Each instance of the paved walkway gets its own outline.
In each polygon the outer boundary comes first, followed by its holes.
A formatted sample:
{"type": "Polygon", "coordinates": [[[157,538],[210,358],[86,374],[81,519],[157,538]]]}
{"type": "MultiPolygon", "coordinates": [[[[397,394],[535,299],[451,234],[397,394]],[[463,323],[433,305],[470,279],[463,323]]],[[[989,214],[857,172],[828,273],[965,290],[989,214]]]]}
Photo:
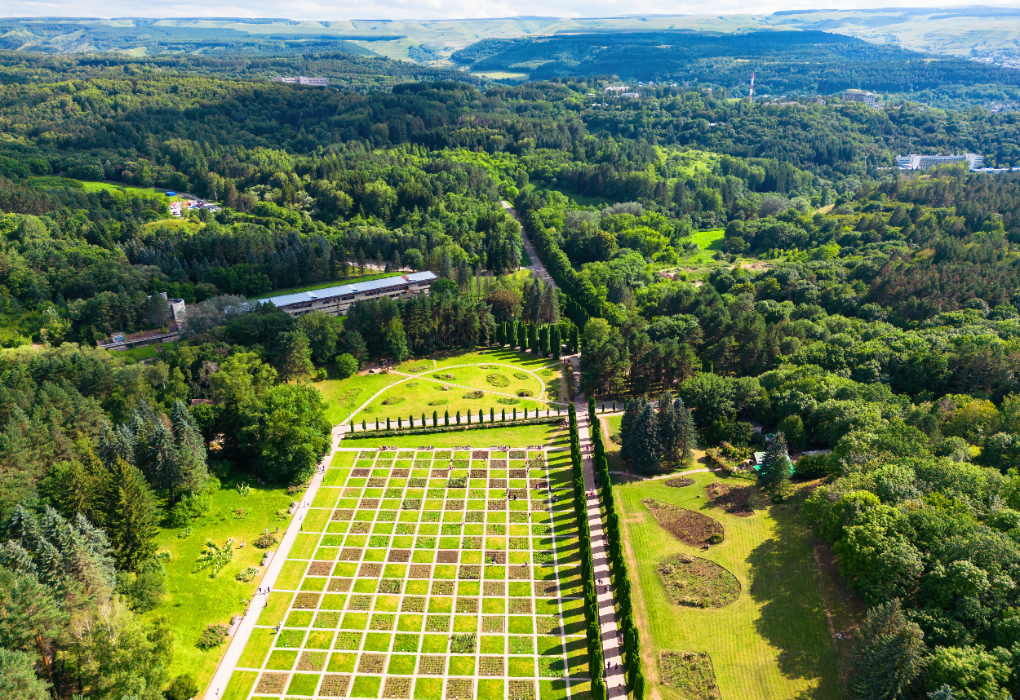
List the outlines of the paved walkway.
{"type": "MultiPolygon", "coordinates": [[[[604,533],[600,500],[596,497],[588,500],[588,517],[591,536],[595,579],[604,583],[597,588],[601,633],[604,657],[609,667],[605,670],[605,679],[609,698],[626,698],[627,692],[615,611],[614,589],[611,583],[607,546],[604,533]]],[[[594,470],[590,450],[589,424],[586,398],[580,393],[576,393],[574,401],[577,417],[586,492],[595,487],[594,470]]],[[[556,288],[555,283],[534,250],[522,225],[521,236],[524,247],[533,265],[526,268],[535,276],[556,288]]],[[[579,387],[579,354],[567,357],[574,372],[573,386],[579,387]]],[[[520,223],[517,213],[508,202],[502,201],[504,208],[520,223]]]]}
{"type": "MultiPolygon", "coordinates": [[[[217,700],[223,696],[230,678],[255,627],[260,614],[266,604],[268,595],[264,593],[259,595],[254,595],[228,646],[204,695],[204,700],[217,700]]],[[[309,486],[299,502],[300,506],[291,521],[259,585],[262,590],[270,589],[275,586],[275,582],[300,531],[304,516],[313,501],[325,474],[317,471],[310,481],[309,486]]],[[[319,468],[327,468],[340,443],[340,433],[334,427],[331,449],[319,464],[319,468]]]]}
{"type": "Polygon", "coordinates": [[[531,262],[531,266],[523,266],[520,268],[531,271],[533,276],[541,279],[546,283],[551,285],[556,289],[556,285],[536,253],[524,229],[516,212],[510,203],[502,201],[502,205],[507,212],[511,214],[518,223],[520,227],[520,234],[525,251],[531,262]]]}
{"type": "MultiPolygon", "coordinates": [[[[616,621],[614,591],[611,581],[607,544],[604,532],[600,500],[597,496],[588,500],[587,512],[591,536],[603,652],[608,667],[605,671],[605,680],[609,698],[626,698],[627,694],[625,675],[622,663],[622,650],[616,621]]],[[[579,393],[574,396],[586,492],[595,488],[594,467],[592,459],[587,403],[583,395],[579,393]]],[[[579,381],[579,354],[568,357],[575,375],[573,380],[576,387],[579,381]]]]}

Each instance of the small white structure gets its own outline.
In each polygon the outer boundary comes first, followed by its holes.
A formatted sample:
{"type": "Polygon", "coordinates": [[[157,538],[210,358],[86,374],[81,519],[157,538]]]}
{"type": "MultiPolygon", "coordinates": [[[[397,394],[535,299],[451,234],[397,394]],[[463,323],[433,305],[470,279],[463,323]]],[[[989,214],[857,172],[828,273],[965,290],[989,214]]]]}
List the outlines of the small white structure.
{"type": "Polygon", "coordinates": [[[610,86],[605,88],[606,92],[615,92],[620,93],[627,92],[630,88],[627,86],[610,86]]]}
{"type": "Polygon", "coordinates": [[[640,98],[640,94],[636,92],[626,92],[622,93],[622,98],[636,99],[640,98]]]}

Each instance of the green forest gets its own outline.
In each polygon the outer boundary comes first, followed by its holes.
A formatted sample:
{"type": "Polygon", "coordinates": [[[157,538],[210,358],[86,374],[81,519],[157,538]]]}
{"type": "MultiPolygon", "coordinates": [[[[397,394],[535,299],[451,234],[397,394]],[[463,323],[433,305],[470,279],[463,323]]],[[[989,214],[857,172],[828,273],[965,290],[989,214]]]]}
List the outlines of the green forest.
{"type": "Polygon", "coordinates": [[[798,511],[838,559],[841,581],[867,607],[848,664],[849,697],[1002,700],[1020,696],[1020,175],[977,173],[958,166],[909,173],[895,168],[896,154],[976,152],[992,166],[1020,165],[1018,113],[926,106],[908,93],[987,84],[1015,90],[1016,71],[955,59],[931,64],[903,51],[806,31],[779,46],[769,36],[705,37],[671,48],[652,33],[608,56],[584,36],[483,42],[455,56],[478,70],[534,64],[531,83],[489,83],[452,68],[429,68],[342,50],[229,52],[213,57],[0,53],[0,591],[0,697],[185,700],[204,690],[193,675],[175,672],[174,654],[214,639],[174,640],[175,619],[162,609],[168,560],[157,544],[160,532],[197,523],[222,490],[270,487],[299,493],[332,443],[320,381],[440,352],[509,345],[554,357],[580,349],[580,392],[623,408],[624,466],[640,476],[687,465],[696,444],[721,462],[768,449],[757,485],[778,505],[807,483],[813,489],[798,511]],[[359,301],[344,318],[311,313],[298,317],[250,298],[406,270],[430,270],[439,277],[429,297],[359,301]],[[859,85],[901,96],[895,107],[873,111],[860,104],[765,105],[730,95],[753,68],[770,91],[828,95],[859,85]],[[145,356],[96,347],[113,334],[168,329],[172,314],[161,294],[186,301],[189,319],[182,338],[145,356]],[[663,67],[643,99],[593,105],[590,96],[651,63],[663,67]],[[329,89],[267,83],[265,78],[281,72],[330,76],[329,89]],[[173,217],[164,189],[219,203],[173,217]],[[793,73],[791,55],[817,60],[816,71],[793,73]],[[512,206],[539,260],[531,260],[507,203],[512,206]],[[552,282],[520,272],[537,261],[552,282]]]}

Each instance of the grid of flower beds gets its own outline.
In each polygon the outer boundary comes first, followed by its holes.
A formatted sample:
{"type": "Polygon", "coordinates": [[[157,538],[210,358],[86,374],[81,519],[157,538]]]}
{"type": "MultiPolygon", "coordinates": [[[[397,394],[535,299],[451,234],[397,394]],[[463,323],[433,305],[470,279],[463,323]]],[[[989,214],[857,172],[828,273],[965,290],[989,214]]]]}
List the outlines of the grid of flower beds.
{"type": "Polygon", "coordinates": [[[571,502],[569,454],[533,450],[380,450],[339,451],[302,524],[302,528],[236,670],[226,697],[340,697],[433,700],[528,700],[589,699],[589,684],[576,525],[571,502]]]}

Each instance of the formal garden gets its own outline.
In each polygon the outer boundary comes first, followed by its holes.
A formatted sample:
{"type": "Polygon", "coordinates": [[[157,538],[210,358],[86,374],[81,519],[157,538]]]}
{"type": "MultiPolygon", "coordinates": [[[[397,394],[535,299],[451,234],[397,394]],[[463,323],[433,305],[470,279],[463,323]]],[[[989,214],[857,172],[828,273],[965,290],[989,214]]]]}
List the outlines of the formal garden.
{"type": "Polygon", "coordinates": [[[582,587],[569,452],[521,448],[508,449],[341,449],[335,456],[314,499],[223,697],[234,700],[260,696],[387,698],[409,700],[588,700],[590,689],[582,587]]]}
{"type": "Polygon", "coordinates": [[[356,374],[341,380],[329,379],[316,383],[327,403],[327,416],[334,424],[353,422],[355,430],[385,428],[410,427],[456,425],[459,414],[461,424],[513,420],[565,414],[568,397],[563,387],[562,364],[558,361],[504,348],[481,351],[442,353],[432,357],[412,359],[376,374],[356,374]]]}

